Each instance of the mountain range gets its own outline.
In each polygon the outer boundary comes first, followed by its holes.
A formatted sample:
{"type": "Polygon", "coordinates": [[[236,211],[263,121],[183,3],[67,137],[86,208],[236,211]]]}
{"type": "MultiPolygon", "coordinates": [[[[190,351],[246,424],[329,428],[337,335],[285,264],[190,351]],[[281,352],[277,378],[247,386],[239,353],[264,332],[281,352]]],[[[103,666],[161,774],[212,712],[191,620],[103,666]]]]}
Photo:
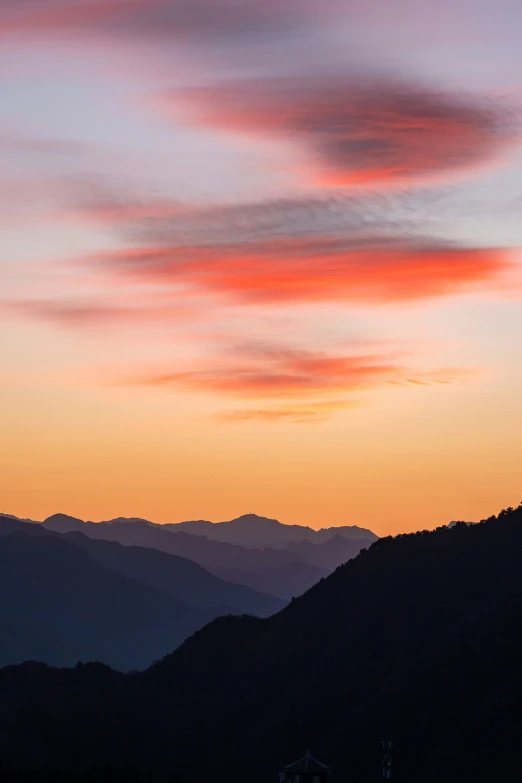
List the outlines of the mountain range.
{"type": "Polygon", "coordinates": [[[118,519],[100,523],[87,522],[59,513],[38,524],[9,515],[0,517],[0,559],[5,565],[0,576],[0,621],[4,642],[0,650],[0,666],[33,659],[56,665],[72,665],[80,661],[98,660],[120,670],[142,669],[182,643],[186,638],[216,616],[230,614],[271,615],[281,610],[288,599],[300,594],[332,571],[341,557],[351,558],[375,537],[367,530],[368,539],[354,538],[360,532],[358,528],[342,528],[347,537],[323,530],[316,545],[306,538],[290,539],[291,534],[313,536],[313,530],[294,526],[288,534],[279,522],[251,515],[221,525],[233,532],[228,537],[246,540],[255,530],[256,541],[286,543],[286,548],[251,548],[186,532],[192,523],[184,523],[179,530],[138,519],[118,519]]]}
{"type": "Polygon", "coordinates": [[[164,655],[212,618],[227,613],[245,613],[265,616],[280,611],[285,601],[220,579],[192,561],[156,550],[91,539],[80,533],[60,535],[48,531],[44,526],[24,522],[15,518],[0,517],[0,624],[2,639],[0,650],[0,666],[34,659],[57,665],[73,665],[79,661],[100,660],[122,670],[143,668],[164,655]]]}
{"type": "Polygon", "coordinates": [[[89,537],[117,542],[126,546],[148,547],[189,559],[226,580],[274,595],[286,600],[299,595],[344,562],[379,538],[372,532],[355,526],[322,529],[318,531],[302,526],[286,526],[275,520],[249,514],[221,524],[200,521],[161,525],[137,518],[120,518],[96,523],[82,520],[63,514],[56,514],[44,520],[43,525],[46,529],[61,533],[80,532],[89,537]]]}
{"type": "Polygon", "coordinates": [[[278,520],[263,517],[250,513],[229,521],[218,523],[214,523],[203,520],[189,521],[173,524],[167,523],[163,527],[174,532],[185,532],[228,543],[237,544],[250,548],[262,548],[267,547],[284,548],[291,543],[306,541],[316,544],[323,544],[329,541],[333,536],[340,536],[349,540],[358,539],[366,539],[377,540],[375,534],[370,530],[356,526],[344,526],[325,528],[316,530],[306,526],[296,525],[282,525],[278,520]]]}
{"type": "Polygon", "coordinates": [[[16,533],[0,538],[0,623],[2,642],[0,649],[0,665],[34,659],[61,665],[73,665],[78,661],[101,660],[118,669],[144,668],[154,659],[176,647],[193,632],[221,612],[188,607],[173,597],[102,567],[82,549],[57,536],[37,536],[16,533]]]}
{"type": "Polygon", "coordinates": [[[522,506],[475,525],[460,524],[426,532],[381,539],[270,618],[228,616],[215,619],[184,642],[178,649],[145,671],[125,676],[97,663],[61,670],[34,663],[0,670],[0,756],[4,764],[80,768],[107,764],[171,770],[179,781],[240,782],[246,775],[255,783],[276,779],[277,771],[308,749],[332,766],[337,780],[372,781],[380,777],[381,739],[392,738],[397,776],[406,783],[455,783],[511,779],[519,766],[519,748],[522,741],[522,629],[518,620],[522,611],[522,506]]]}

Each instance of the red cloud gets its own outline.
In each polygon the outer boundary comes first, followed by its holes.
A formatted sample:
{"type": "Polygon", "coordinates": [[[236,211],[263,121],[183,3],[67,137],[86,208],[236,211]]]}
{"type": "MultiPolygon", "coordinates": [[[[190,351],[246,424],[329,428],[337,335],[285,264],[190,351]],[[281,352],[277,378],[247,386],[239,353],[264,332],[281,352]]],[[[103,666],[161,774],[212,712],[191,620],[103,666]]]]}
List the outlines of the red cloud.
{"type": "Polygon", "coordinates": [[[238,361],[228,367],[209,371],[184,372],[147,377],[143,382],[147,385],[179,387],[202,391],[222,392],[228,395],[246,397],[295,397],[322,392],[326,389],[344,391],[380,381],[385,377],[394,377],[397,371],[393,364],[387,364],[374,357],[316,357],[305,354],[280,351],[245,363],[238,361]]]}
{"type": "Polygon", "coordinates": [[[238,410],[225,414],[225,418],[240,421],[251,419],[262,420],[317,421],[327,417],[337,410],[355,407],[356,401],[346,398],[347,394],[388,384],[425,386],[435,383],[448,383],[469,378],[470,371],[456,368],[442,370],[414,372],[398,363],[395,355],[331,355],[284,349],[258,349],[246,347],[224,355],[208,369],[152,374],[135,378],[130,381],[133,385],[140,385],[222,395],[226,397],[272,401],[277,400],[277,404],[270,403],[260,408],[238,410]],[[331,396],[324,400],[325,393],[331,396]]]}
{"type": "Polygon", "coordinates": [[[500,278],[511,266],[508,251],[498,249],[452,246],[437,242],[404,240],[372,240],[351,242],[346,239],[300,237],[276,239],[242,244],[141,249],[136,251],[118,252],[102,259],[102,263],[120,274],[170,284],[182,284],[192,288],[226,295],[243,302],[317,302],[333,300],[377,302],[410,300],[452,294],[500,278]]]}
{"type": "Polygon", "coordinates": [[[289,139],[307,151],[315,166],[315,175],[323,184],[356,185],[433,178],[452,171],[474,167],[492,159],[515,137],[513,118],[509,113],[492,104],[404,84],[363,80],[358,82],[338,78],[318,80],[301,78],[233,83],[217,87],[196,89],[166,97],[167,103],[173,99],[178,107],[181,97],[197,122],[232,132],[289,139]]]}
{"type": "MultiPolygon", "coordinates": [[[[466,214],[467,205],[443,194],[417,190],[381,195],[371,193],[260,202],[217,206],[188,204],[158,199],[153,200],[127,199],[123,194],[96,188],[77,200],[77,215],[110,224],[129,249],[86,260],[129,280],[150,281],[170,288],[177,287],[245,303],[348,301],[378,302],[411,300],[463,292],[493,283],[498,288],[513,277],[514,253],[504,248],[471,247],[424,236],[433,213],[447,217],[466,214]]],[[[486,204],[475,213],[479,217],[486,204]]]]}

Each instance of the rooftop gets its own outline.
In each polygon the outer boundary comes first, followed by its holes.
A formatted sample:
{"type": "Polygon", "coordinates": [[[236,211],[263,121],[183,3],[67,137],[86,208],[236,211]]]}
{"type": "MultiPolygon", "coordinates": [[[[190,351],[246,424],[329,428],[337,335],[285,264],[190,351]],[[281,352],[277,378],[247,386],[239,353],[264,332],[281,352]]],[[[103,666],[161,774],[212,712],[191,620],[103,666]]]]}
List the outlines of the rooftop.
{"type": "Polygon", "coordinates": [[[305,755],[301,758],[294,762],[285,766],[283,770],[295,773],[304,772],[315,773],[313,772],[322,773],[328,772],[331,769],[326,765],[319,761],[311,755],[310,751],[306,751],[305,755]]]}

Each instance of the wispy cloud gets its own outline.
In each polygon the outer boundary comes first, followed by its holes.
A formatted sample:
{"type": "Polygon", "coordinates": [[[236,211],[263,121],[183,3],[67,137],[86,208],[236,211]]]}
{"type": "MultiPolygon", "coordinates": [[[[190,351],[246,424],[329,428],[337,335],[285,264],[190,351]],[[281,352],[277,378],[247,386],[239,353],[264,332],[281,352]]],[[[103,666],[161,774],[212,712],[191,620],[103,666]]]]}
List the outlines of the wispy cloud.
{"type": "Polygon", "coordinates": [[[134,302],[125,303],[122,297],[115,301],[106,301],[92,297],[88,299],[69,298],[65,299],[33,299],[0,301],[0,315],[41,321],[69,329],[104,329],[125,326],[134,326],[141,329],[144,324],[158,324],[175,323],[181,321],[186,322],[199,317],[199,311],[190,303],[179,299],[170,303],[164,300],[154,301],[154,297],[149,296],[145,305],[134,302]]]}
{"type": "Polygon", "coordinates": [[[360,407],[363,392],[384,387],[430,386],[436,384],[451,384],[469,380],[474,372],[466,368],[413,369],[404,362],[405,356],[392,352],[380,354],[364,353],[364,346],[359,345],[353,353],[333,354],[292,349],[282,346],[269,347],[245,345],[225,348],[201,369],[194,367],[172,372],[138,372],[125,378],[123,384],[208,395],[248,402],[256,400],[257,404],[244,406],[220,413],[219,418],[231,422],[266,422],[317,423],[325,420],[338,412],[360,407]]]}
{"type": "Polygon", "coordinates": [[[395,193],[334,194],[226,205],[188,204],[157,194],[139,193],[139,188],[117,189],[91,184],[72,188],[69,194],[69,214],[79,220],[96,222],[113,233],[123,249],[91,255],[78,261],[93,273],[140,286],[147,283],[173,294],[177,291],[203,297],[216,297],[220,305],[301,304],[333,301],[378,304],[420,300],[504,286],[515,266],[515,255],[508,249],[445,241],[432,235],[442,215],[477,214],[488,205],[460,204],[457,190],[406,190],[395,193]]]}
{"type": "Polygon", "coordinates": [[[243,0],[239,2],[235,0],[17,0],[16,4],[8,0],[0,0],[0,31],[37,34],[62,33],[81,35],[100,34],[116,37],[167,39],[174,37],[189,40],[193,43],[208,44],[212,42],[263,38],[284,32],[298,24],[307,6],[312,4],[307,0],[243,0]]]}
{"type": "Polygon", "coordinates": [[[247,408],[237,409],[221,415],[220,418],[228,422],[259,422],[263,423],[272,422],[285,422],[301,424],[318,423],[325,421],[337,412],[354,409],[360,406],[360,402],[355,400],[327,400],[325,401],[301,404],[297,403],[275,407],[253,408],[247,408]]]}
{"type": "Polygon", "coordinates": [[[51,156],[70,156],[76,158],[91,154],[98,151],[95,145],[76,140],[49,137],[38,135],[33,135],[26,132],[0,127],[0,153],[10,154],[15,153],[51,156]]]}
{"type": "MultiPolygon", "coordinates": [[[[329,61],[330,72],[317,72],[318,59],[303,60],[300,76],[284,50],[298,28],[315,40],[310,18],[326,4],[311,0],[0,0],[0,35],[20,40],[34,36],[55,40],[87,38],[128,46],[132,60],[138,45],[165,51],[191,46],[203,67],[195,76],[204,87],[166,91],[158,101],[177,121],[181,149],[186,129],[180,123],[264,142],[274,140],[298,162],[298,184],[307,183],[300,196],[237,204],[183,203],[174,185],[163,194],[148,191],[142,180],[135,186],[105,187],[92,171],[162,177],[151,162],[155,136],[142,126],[129,133],[130,148],[143,143],[143,160],[116,165],[118,130],[105,153],[86,143],[51,136],[0,131],[0,149],[19,160],[21,173],[43,157],[42,177],[53,179],[51,198],[37,200],[54,206],[52,230],[60,231],[58,220],[82,222],[72,227],[82,238],[92,230],[94,250],[74,262],[66,261],[67,273],[49,276],[48,285],[28,284],[23,297],[0,303],[1,314],[52,324],[66,330],[123,330],[188,321],[188,328],[173,347],[162,333],[156,346],[142,338],[129,343],[138,356],[124,384],[214,396],[234,409],[222,415],[229,421],[316,422],[359,404],[367,390],[388,387],[424,388],[468,379],[469,371],[459,368],[418,369],[418,356],[406,356],[369,343],[357,350],[333,348],[331,336],[346,312],[360,313],[362,308],[323,305],[366,305],[386,323],[382,308],[439,297],[504,287],[513,267],[512,253],[494,243],[444,241],[444,228],[433,216],[456,217],[460,204],[446,196],[458,177],[497,163],[518,137],[518,113],[495,100],[431,87],[403,77],[378,78],[350,59],[329,61]],[[315,348],[301,351],[277,343],[281,336],[269,321],[284,316],[304,324],[301,345],[315,348]],[[204,69],[218,48],[235,53],[214,72],[204,69]],[[320,336],[313,334],[313,319],[332,310],[336,316],[320,336]],[[83,172],[91,167],[92,183],[68,181],[72,169],[83,172]],[[151,370],[143,370],[152,355],[174,357],[151,370]],[[251,339],[276,340],[269,347],[236,344],[251,339]],[[241,71],[237,70],[236,49],[246,53],[241,71]],[[223,84],[223,72],[237,77],[223,84]]],[[[132,69],[125,89],[183,83],[183,76],[173,77],[171,56],[166,57],[168,77],[155,71],[141,81],[132,69]]],[[[18,208],[28,202],[32,183],[29,176],[15,198],[10,186],[0,186],[0,201],[18,208]]],[[[76,127],[71,116],[69,133],[90,134],[88,121],[76,127]]],[[[161,168],[168,143],[155,150],[161,168]]],[[[224,181],[219,197],[231,197],[232,188],[224,181]]]]}
{"type": "Polygon", "coordinates": [[[117,184],[95,180],[80,180],[73,182],[62,182],[60,200],[71,215],[80,220],[94,221],[112,230],[127,244],[146,246],[182,246],[235,244],[287,236],[324,236],[353,237],[371,233],[383,236],[426,236],[436,229],[439,233],[449,221],[490,218],[511,220],[521,213],[522,198],[519,194],[490,198],[482,192],[477,193],[462,185],[452,185],[393,189],[335,190],[312,190],[298,196],[220,204],[189,202],[174,199],[164,192],[131,180],[117,184]]]}
{"type": "Polygon", "coordinates": [[[469,372],[463,369],[424,371],[415,372],[402,364],[396,354],[366,355],[359,353],[337,355],[278,347],[270,348],[250,346],[242,346],[223,351],[220,360],[204,370],[192,369],[162,373],[149,373],[132,377],[128,382],[132,384],[215,393],[243,398],[314,399],[326,392],[347,393],[358,389],[375,387],[387,382],[404,383],[432,383],[441,380],[447,382],[464,377],[469,372]]]}
{"type": "Polygon", "coordinates": [[[162,102],[167,108],[171,100],[185,105],[189,116],[197,123],[231,133],[279,139],[296,144],[308,157],[307,176],[323,185],[361,186],[454,176],[455,172],[481,166],[497,157],[517,137],[518,125],[514,112],[492,100],[434,90],[412,83],[356,77],[350,78],[335,76],[318,78],[306,73],[302,78],[278,78],[266,80],[239,81],[165,95],[162,102]]]}
{"type": "Polygon", "coordinates": [[[515,275],[517,254],[504,248],[474,246],[435,238],[429,232],[437,227],[433,215],[466,213],[477,214],[488,205],[460,204],[457,190],[405,190],[394,193],[328,194],[227,205],[187,204],[138,186],[118,187],[79,181],[57,189],[56,201],[65,203],[57,218],[92,222],[111,232],[123,249],[102,251],[64,264],[69,278],[83,267],[95,288],[106,287],[108,297],[88,297],[72,289],[68,297],[50,295],[48,302],[42,298],[12,303],[11,313],[61,324],[93,328],[99,325],[172,322],[173,317],[194,320],[199,309],[202,320],[208,320],[214,310],[230,311],[237,306],[251,308],[253,316],[267,306],[278,309],[331,302],[381,306],[475,292],[501,292],[515,275]]]}
{"type": "Polygon", "coordinates": [[[106,254],[90,261],[116,274],[131,279],[212,292],[243,303],[298,303],[332,301],[357,301],[370,303],[395,302],[447,295],[468,290],[502,277],[510,268],[510,255],[503,249],[462,247],[427,239],[418,239],[373,237],[341,238],[327,237],[287,237],[259,242],[189,247],[152,247],[106,254]]]}

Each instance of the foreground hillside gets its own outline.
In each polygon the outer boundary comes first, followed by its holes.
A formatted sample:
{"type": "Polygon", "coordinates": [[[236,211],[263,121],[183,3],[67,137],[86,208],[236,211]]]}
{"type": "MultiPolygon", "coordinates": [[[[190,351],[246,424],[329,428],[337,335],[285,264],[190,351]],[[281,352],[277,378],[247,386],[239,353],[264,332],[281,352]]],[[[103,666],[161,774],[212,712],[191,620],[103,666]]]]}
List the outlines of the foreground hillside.
{"type": "Polygon", "coordinates": [[[267,619],[230,617],[218,619],[187,640],[178,650],[141,675],[120,675],[97,665],[57,671],[35,664],[0,671],[0,753],[3,763],[90,767],[110,761],[121,765],[161,766],[196,780],[241,781],[245,775],[258,782],[276,779],[278,768],[310,747],[333,766],[339,780],[371,781],[379,778],[380,740],[386,735],[395,739],[397,776],[412,783],[508,780],[517,764],[522,736],[522,631],[519,620],[522,610],[522,507],[476,526],[456,525],[451,528],[381,540],[276,615],[267,619]]]}

